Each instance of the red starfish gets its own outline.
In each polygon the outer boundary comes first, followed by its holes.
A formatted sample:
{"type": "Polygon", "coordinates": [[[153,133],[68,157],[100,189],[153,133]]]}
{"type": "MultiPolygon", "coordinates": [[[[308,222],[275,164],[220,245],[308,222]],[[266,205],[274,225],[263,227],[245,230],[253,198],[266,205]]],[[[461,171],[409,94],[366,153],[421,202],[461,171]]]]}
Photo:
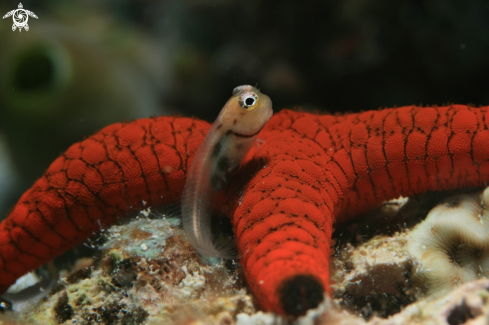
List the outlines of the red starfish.
{"type": "MultiPolygon", "coordinates": [[[[265,164],[255,174],[234,184],[229,199],[235,205],[229,209],[247,282],[264,309],[298,316],[318,304],[329,289],[329,255],[333,220],[346,220],[391,198],[429,191],[478,186],[489,180],[489,107],[477,108],[459,105],[447,107],[406,107],[339,116],[321,115],[284,110],[274,115],[258,137],[265,141],[259,150],[265,164]]],[[[207,127],[207,123],[190,118],[158,117],[111,125],[85,140],[74,145],[52,163],[45,174],[21,198],[7,219],[0,224],[0,291],[4,291],[21,275],[47,261],[83,240],[100,227],[113,223],[117,217],[127,214],[129,209],[141,209],[144,201],[150,206],[161,205],[180,197],[189,163],[195,150],[187,140],[207,127]]],[[[254,169],[249,165],[240,171],[243,176],[254,169]]]]}

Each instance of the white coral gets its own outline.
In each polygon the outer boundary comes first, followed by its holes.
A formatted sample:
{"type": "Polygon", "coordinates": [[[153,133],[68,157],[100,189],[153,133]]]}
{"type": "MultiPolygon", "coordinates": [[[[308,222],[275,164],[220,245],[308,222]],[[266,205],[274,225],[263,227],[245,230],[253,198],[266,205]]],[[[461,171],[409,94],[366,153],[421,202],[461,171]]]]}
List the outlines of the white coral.
{"type": "Polygon", "coordinates": [[[410,254],[413,258],[416,266],[415,277],[423,279],[426,283],[427,291],[445,291],[466,282],[486,277],[489,273],[489,188],[482,192],[452,196],[430,211],[425,221],[419,224],[411,233],[407,247],[410,254]]]}

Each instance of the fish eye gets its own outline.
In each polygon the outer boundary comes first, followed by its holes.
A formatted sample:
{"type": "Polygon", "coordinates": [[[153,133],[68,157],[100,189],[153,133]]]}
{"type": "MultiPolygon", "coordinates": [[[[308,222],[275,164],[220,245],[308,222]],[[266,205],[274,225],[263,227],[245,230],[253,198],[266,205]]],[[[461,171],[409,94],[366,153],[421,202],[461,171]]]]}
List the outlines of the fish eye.
{"type": "Polygon", "coordinates": [[[255,102],[255,97],[254,99],[251,95],[250,97],[247,97],[244,101],[245,106],[249,106],[248,107],[253,105],[255,102]]]}
{"type": "Polygon", "coordinates": [[[256,103],[258,102],[258,98],[256,94],[252,93],[247,93],[242,95],[239,101],[240,106],[244,109],[248,111],[253,110],[255,107],[256,109],[256,103]]]}

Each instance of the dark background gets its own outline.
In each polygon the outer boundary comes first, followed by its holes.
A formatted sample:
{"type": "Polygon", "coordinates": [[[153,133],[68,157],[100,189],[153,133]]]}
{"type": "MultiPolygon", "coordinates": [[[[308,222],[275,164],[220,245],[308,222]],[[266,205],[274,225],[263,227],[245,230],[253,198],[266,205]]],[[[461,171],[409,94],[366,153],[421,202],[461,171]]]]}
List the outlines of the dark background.
{"type": "MultiPolygon", "coordinates": [[[[450,103],[489,105],[489,1],[469,0],[393,1],[369,0],[297,1],[286,0],[246,1],[168,0],[44,1],[22,1],[24,8],[33,11],[39,18],[29,18],[30,31],[12,32],[12,18],[0,19],[0,215],[5,215],[7,210],[60,153],[73,143],[111,123],[145,116],[178,113],[213,121],[236,85],[255,84],[272,99],[275,109],[298,106],[330,112],[349,112],[415,104],[428,105],[450,103]]],[[[0,15],[17,8],[19,2],[0,0],[0,15]]]]}

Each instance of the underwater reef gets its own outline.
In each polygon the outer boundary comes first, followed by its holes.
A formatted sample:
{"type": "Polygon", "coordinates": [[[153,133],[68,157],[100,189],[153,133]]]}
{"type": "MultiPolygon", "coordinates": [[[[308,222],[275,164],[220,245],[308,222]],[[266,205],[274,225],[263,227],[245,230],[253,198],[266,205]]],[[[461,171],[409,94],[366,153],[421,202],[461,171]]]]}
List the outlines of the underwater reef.
{"type": "MultiPolygon", "coordinates": [[[[281,137],[294,140],[293,150],[264,146],[261,151],[279,157],[272,170],[269,160],[257,160],[244,171],[261,176],[245,191],[239,185],[228,190],[233,199],[225,201],[223,215],[241,209],[233,223],[239,232],[242,256],[255,254],[253,259],[223,263],[201,259],[180,236],[175,244],[163,227],[180,234],[177,223],[143,211],[136,225],[122,224],[108,228],[116,218],[113,207],[129,206],[135,212],[159,202],[159,194],[148,200],[140,192],[157,193],[139,182],[141,168],[157,172],[150,177],[181,182],[190,154],[174,155],[162,163],[151,160],[139,167],[135,145],[120,153],[132,163],[98,169],[102,150],[93,150],[84,166],[73,164],[79,152],[72,151],[66,165],[39,183],[41,191],[24,201],[32,214],[17,213],[1,246],[1,286],[6,288],[20,274],[50,258],[66,241],[79,242],[101,227],[103,243],[83,242],[94,248],[73,266],[68,262],[50,262],[63,270],[61,283],[49,297],[22,311],[20,324],[28,320],[44,323],[147,323],[152,322],[241,324],[294,322],[289,318],[264,311],[271,309],[299,316],[297,322],[327,323],[328,319],[347,322],[446,323],[482,322],[485,314],[486,239],[472,235],[469,225],[485,229],[484,208],[480,193],[461,192],[453,199],[437,194],[422,195],[388,202],[371,214],[347,221],[361,207],[368,208],[400,193],[451,185],[471,186],[487,177],[486,129],[471,137],[474,127],[483,125],[486,116],[451,116],[446,124],[430,116],[400,114],[399,122],[387,119],[366,125],[369,135],[394,125],[401,126],[396,135],[406,136],[404,149],[396,139],[386,146],[374,136],[364,143],[364,129],[340,130],[341,138],[328,138],[307,118],[268,133],[267,145],[281,137]],[[280,288],[280,299],[270,284],[292,268],[280,266],[261,273],[276,258],[301,260],[292,274],[300,273],[308,256],[300,256],[303,250],[318,265],[315,277],[300,277],[280,288]],[[314,182],[324,169],[313,141],[318,141],[326,152],[345,146],[351,155],[336,154],[332,159],[341,162],[328,178],[331,188],[314,182]],[[100,195],[110,208],[85,209],[87,200],[113,180],[111,189],[131,199],[118,201],[111,195],[100,195]],[[74,224],[64,218],[63,208],[52,214],[51,207],[71,207],[74,200],[81,204],[66,213],[73,216],[74,224]],[[383,158],[403,149],[409,162],[383,158]],[[169,316],[160,320],[152,301],[165,306],[169,316]],[[344,208],[348,216],[334,223],[326,218],[344,208]],[[169,261],[152,253],[174,246],[177,254],[170,250],[169,261]],[[371,169],[383,164],[393,166],[386,175],[371,169]],[[391,176],[412,175],[413,181],[392,181],[391,176]],[[452,212],[461,217],[456,223],[442,220],[452,212]],[[217,297],[236,301],[214,308],[217,297]],[[422,222],[434,202],[445,202],[422,222]],[[136,177],[135,183],[117,174],[122,170],[136,177]],[[453,152],[459,150],[459,160],[448,169],[453,152]],[[348,192],[344,207],[334,200],[348,192]],[[290,292],[313,292],[286,299],[290,292]],[[148,237],[164,237],[164,247],[148,237]],[[124,244],[110,246],[120,234],[124,244]],[[269,212],[278,218],[260,222],[269,212]],[[444,308],[437,309],[444,297],[450,298],[444,308]],[[294,199],[311,202],[298,208],[294,199]],[[313,229],[325,226],[327,237],[313,229]],[[329,286],[331,297],[320,303],[329,286]],[[345,191],[346,184],[356,184],[352,192],[345,191]],[[138,245],[133,246],[125,235],[126,231],[138,245]],[[299,215],[300,227],[290,226],[299,215]],[[284,239],[291,251],[281,250],[284,239]],[[111,179],[100,184],[100,174],[111,179]],[[462,282],[480,278],[476,285],[462,282]],[[259,184],[270,175],[271,184],[259,184]],[[111,221],[100,225],[101,215],[111,221]],[[362,158],[362,145],[370,152],[362,158]],[[301,161],[289,166],[287,160],[301,161]],[[82,182],[89,190],[79,189],[82,182]]],[[[334,1],[309,7],[293,1],[231,3],[223,1],[129,1],[100,4],[62,1],[35,3],[31,9],[40,16],[28,33],[12,33],[9,24],[0,26],[0,69],[0,211],[6,211],[63,149],[111,122],[162,113],[164,108],[212,121],[231,85],[258,83],[279,108],[301,104],[307,112],[311,107],[330,111],[355,112],[384,105],[439,104],[447,102],[488,104],[488,96],[484,86],[489,67],[486,54],[489,49],[487,3],[480,1],[383,2],[379,1],[334,1]]],[[[172,142],[161,142],[181,153],[191,152],[184,124],[172,142]]],[[[138,140],[136,129],[107,144],[111,148],[138,140]]],[[[6,311],[3,323],[15,322],[18,317],[6,311]]],[[[79,246],[67,254],[74,260],[83,248],[79,246]]],[[[12,308],[8,301],[0,301],[0,311],[12,308]]],[[[179,189],[168,190],[178,197],[179,189]]]]}
{"type": "MultiPolygon", "coordinates": [[[[211,258],[205,258],[195,252],[187,241],[179,217],[143,210],[135,219],[106,229],[98,242],[100,254],[63,274],[58,284],[46,299],[28,304],[14,315],[4,313],[5,324],[35,324],[214,324],[218,325],[293,324],[290,318],[263,312],[247,286],[240,263],[211,258]]],[[[321,305],[294,321],[298,324],[460,324],[470,320],[482,320],[489,316],[489,280],[485,279],[466,283],[460,282],[451,290],[434,291],[430,284],[430,272],[421,277],[416,275],[419,269],[418,258],[408,253],[407,246],[420,243],[415,232],[426,215],[436,214],[441,209],[447,209],[447,202],[459,202],[458,207],[471,205],[482,192],[452,194],[448,193],[437,193],[393,200],[351,222],[338,225],[334,238],[333,253],[330,266],[332,277],[332,298],[327,297],[321,305]],[[381,228],[365,227],[368,218],[378,221],[385,220],[381,228]],[[437,204],[444,197],[443,203],[437,204]]],[[[468,217],[474,209],[466,209],[468,217]]],[[[447,267],[442,263],[438,266],[443,270],[447,267]]],[[[470,230],[477,234],[477,226],[470,230]]],[[[455,214],[459,217],[463,212],[459,211],[455,214]]]]}

